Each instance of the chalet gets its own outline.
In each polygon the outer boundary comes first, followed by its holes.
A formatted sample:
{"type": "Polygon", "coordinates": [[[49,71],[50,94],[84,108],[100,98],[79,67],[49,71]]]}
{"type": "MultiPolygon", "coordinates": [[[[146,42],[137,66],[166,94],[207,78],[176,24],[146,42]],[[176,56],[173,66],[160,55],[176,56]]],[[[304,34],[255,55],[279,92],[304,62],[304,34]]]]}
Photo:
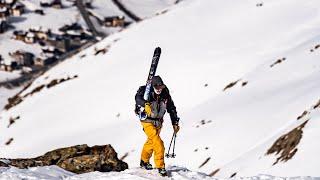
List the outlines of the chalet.
{"type": "Polygon", "coordinates": [[[6,22],[8,21],[2,20],[0,18],[0,33],[4,33],[6,31],[10,28],[10,25],[6,22]]]}
{"type": "Polygon", "coordinates": [[[123,16],[112,16],[110,17],[105,17],[104,20],[104,25],[108,27],[123,27],[125,24],[125,17],[123,16]]]}
{"type": "Polygon", "coordinates": [[[48,57],[43,59],[44,58],[36,58],[35,61],[35,66],[32,68],[34,69],[38,68],[42,66],[50,65],[56,62],[57,62],[58,59],[54,56],[52,56],[48,57]]]}
{"type": "Polygon", "coordinates": [[[26,34],[24,42],[28,44],[32,44],[36,42],[36,38],[34,33],[30,32],[26,32],[28,33],[26,34]]]}
{"type": "Polygon", "coordinates": [[[9,6],[13,6],[17,1],[18,0],[2,0],[3,3],[9,6]]]}
{"type": "Polygon", "coordinates": [[[41,6],[44,7],[51,7],[52,0],[41,0],[40,3],[41,6]]]}
{"type": "Polygon", "coordinates": [[[61,0],[41,0],[40,3],[41,6],[44,7],[50,7],[58,9],[62,9],[63,7],[61,0]]]}
{"type": "Polygon", "coordinates": [[[26,36],[26,32],[19,30],[21,31],[14,31],[13,34],[13,36],[14,34],[13,39],[17,40],[24,41],[26,36]]]}
{"type": "Polygon", "coordinates": [[[9,54],[14,60],[11,64],[14,69],[17,69],[23,66],[25,66],[30,67],[34,65],[34,58],[35,56],[31,53],[20,50],[17,50],[17,51],[13,53],[9,53],[9,54]]]}
{"type": "Polygon", "coordinates": [[[45,15],[44,11],[41,9],[37,9],[33,11],[35,12],[34,13],[42,15],[45,15]]]}
{"type": "Polygon", "coordinates": [[[71,31],[69,30],[78,31],[83,31],[83,27],[79,24],[77,23],[73,23],[70,25],[64,25],[63,27],[59,28],[59,31],[64,32],[71,31]]]}
{"type": "Polygon", "coordinates": [[[51,56],[53,57],[50,57],[44,60],[44,65],[50,65],[58,61],[58,60],[55,56],[51,56]]]}
{"type": "Polygon", "coordinates": [[[62,9],[63,7],[61,0],[54,0],[51,5],[52,7],[58,9],[62,9]]]}
{"type": "Polygon", "coordinates": [[[94,9],[94,7],[92,5],[92,0],[91,1],[87,1],[84,3],[85,7],[90,9],[94,9]]]}
{"type": "Polygon", "coordinates": [[[40,40],[44,41],[48,39],[48,38],[51,34],[51,30],[47,30],[40,28],[42,27],[39,27],[35,28],[30,28],[29,31],[30,32],[34,33],[36,38],[39,40],[40,40]]]}
{"type": "Polygon", "coordinates": [[[12,71],[11,65],[1,64],[0,65],[0,70],[3,71],[12,71]]]}
{"type": "Polygon", "coordinates": [[[62,55],[63,53],[62,51],[54,47],[51,47],[47,46],[43,48],[42,47],[42,51],[47,57],[58,56],[62,55]]]}
{"type": "Polygon", "coordinates": [[[21,16],[24,12],[25,6],[23,4],[19,4],[17,3],[13,5],[10,9],[10,11],[9,9],[11,15],[14,16],[21,16]]]}
{"type": "Polygon", "coordinates": [[[7,7],[0,7],[0,20],[6,21],[9,15],[10,15],[7,7]]]}

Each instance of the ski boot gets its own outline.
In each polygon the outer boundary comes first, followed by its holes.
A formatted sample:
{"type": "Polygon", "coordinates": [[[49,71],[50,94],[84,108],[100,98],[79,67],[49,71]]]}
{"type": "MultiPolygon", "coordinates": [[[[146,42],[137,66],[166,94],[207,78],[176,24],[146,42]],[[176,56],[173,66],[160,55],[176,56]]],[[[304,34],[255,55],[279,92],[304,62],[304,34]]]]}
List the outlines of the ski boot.
{"type": "Polygon", "coordinates": [[[147,170],[152,170],[153,169],[152,165],[148,162],[147,163],[141,160],[140,163],[140,167],[147,170]]]}
{"type": "Polygon", "coordinates": [[[165,168],[158,168],[158,171],[160,175],[164,177],[165,176],[167,176],[167,172],[165,168]]]}

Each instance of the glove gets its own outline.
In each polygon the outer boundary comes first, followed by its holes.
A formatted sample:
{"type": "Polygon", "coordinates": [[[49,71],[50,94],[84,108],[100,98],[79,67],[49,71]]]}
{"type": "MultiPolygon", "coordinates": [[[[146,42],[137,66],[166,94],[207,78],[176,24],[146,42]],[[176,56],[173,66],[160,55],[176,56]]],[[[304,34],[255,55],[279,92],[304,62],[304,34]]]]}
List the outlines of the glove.
{"type": "Polygon", "coordinates": [[[174,133],[177,134],[180,129],[179,125],[173,125],[174,133]]]}
{"type": "Polygon", "coordinates": [[[151,104],[148,102],[146,103],[145,104],[144,110],[147,116],[150,117],[151,115],[152,110],[151,109],[151,104]]]}

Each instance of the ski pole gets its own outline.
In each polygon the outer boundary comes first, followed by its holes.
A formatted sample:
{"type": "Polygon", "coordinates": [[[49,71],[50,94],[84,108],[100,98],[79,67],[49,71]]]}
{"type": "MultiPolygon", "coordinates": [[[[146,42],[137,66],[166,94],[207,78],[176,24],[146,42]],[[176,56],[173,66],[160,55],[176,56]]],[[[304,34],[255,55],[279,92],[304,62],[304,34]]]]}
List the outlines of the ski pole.
{"type": "Polygon", "coordinates": [[[174,132],[169,146],[168,152],[166,154],[167,159],[168,158],[173,156],[170,154],[170,152],[171,147],[173,139],[174,141],[174,147],[175,145],[175,139],[176,135],[174,132]]]}
{"type": "Polygon", "coordinates": [[[174,133],[174,140],[173,149],[172,158],[175,158],[176,154],[174,153],[175,149],[176,135],[176,133],[174,133]]]}

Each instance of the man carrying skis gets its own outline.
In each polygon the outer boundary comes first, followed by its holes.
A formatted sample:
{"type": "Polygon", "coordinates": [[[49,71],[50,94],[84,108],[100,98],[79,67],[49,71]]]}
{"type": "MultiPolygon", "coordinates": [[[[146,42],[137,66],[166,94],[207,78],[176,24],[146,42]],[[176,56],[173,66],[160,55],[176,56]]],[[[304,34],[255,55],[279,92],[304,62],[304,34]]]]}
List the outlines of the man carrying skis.
{"type": "Polygon", "coordinates": [[[136,103],[136,113],[139,113],[137,109],[143,106],[146,118],[140,120],[144,131],[147,136],[147,140],[144,145],[141,153],[141,157],[140,166],[148,170],[154,169],[153,168],[149,161],[154,151],[154,159],[155,165],[159,172],[162,176],[166,176],[167,174],[165,167],[164,158],[164,150],[165,152],[164,144],[160,137],[160,131],[162,127],[164,113],[165,114],[167,110],[170,116],[174,131],[174,134],[178,132],[180,128],[178,124],[179,122],[179,118],[177,114],[176,108],[167,88],[163,82],[160,76],[153,76],[151,83],[152,87],[150,93],[150,97],[148,101],[145,100],[144,97],[146,86],[141,86],[138,91],[135,97],[136,103]]]}

